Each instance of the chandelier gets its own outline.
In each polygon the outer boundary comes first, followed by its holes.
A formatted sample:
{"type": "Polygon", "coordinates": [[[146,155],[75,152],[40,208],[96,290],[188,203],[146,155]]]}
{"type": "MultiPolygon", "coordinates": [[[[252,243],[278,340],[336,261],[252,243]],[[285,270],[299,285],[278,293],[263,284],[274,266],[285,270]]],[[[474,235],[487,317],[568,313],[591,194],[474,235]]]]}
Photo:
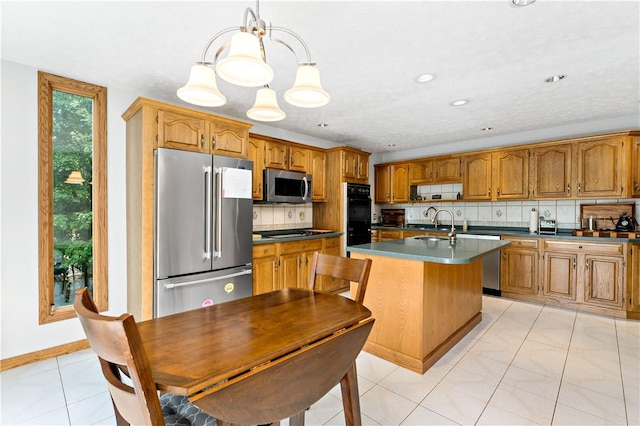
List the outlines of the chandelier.
{"type": "Polygon", "coordinates": [[[285,101],[294,106],[305,108],[314,108],[326,105],[330,99],[329,95],[321,86],[319,72],[315,63],[311,61],[309,49],[300,36],[286,28],[266,24],[260,17],[259,8],[259,0],[257,0],[255,11],[249,7],[244,12],[243,26],[230,27],[220,31],[211,38],[204,47],[201,60],[192,66],[187,84],[177,90],[177,96],[184,101],[196,105],[208,107],[223,106],[226,102],[226,97],[219,91],[216,81],[216,75],[226,81],[235,85],[246,87],[262,87],[257,90],[255,103],[247,113],[248,118],[259,121],[279,121],[287,116],[278,106],[276,92],[268,86],[274,77],[274,70],[267,64],[264,43],[266,35],[269,40],[283,45],[295,55],[294,49],[287,43],[273,37],[273,32],[282,32],[291,36],[300,43],[306,54],[306,61],[299,62],[294,85],[283,94],[285,101]],[[231,32],[238,32],[217,49],[213,61],[207,61],[207,55],[210,49],[220,37],[231,32]],[[228,49],[227,56],[220,59],[220,55],[228,49]]]}

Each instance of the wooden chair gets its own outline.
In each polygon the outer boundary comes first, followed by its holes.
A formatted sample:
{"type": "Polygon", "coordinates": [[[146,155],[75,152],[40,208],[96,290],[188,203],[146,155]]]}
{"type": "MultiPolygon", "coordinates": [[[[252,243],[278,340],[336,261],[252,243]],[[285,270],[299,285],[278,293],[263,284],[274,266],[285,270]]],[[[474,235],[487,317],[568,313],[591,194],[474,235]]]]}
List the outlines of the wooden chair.
{"type": "Polygon", "coordinates": [[[102,371],[107,383],[114,407],[118,425],[147,425],[162,426],[166,424],[185,425],[215,425],[216,420],[200,410],[192,404],[183,396],[166,394],[159,398],[146,354],[133,315],[125,314],[118,317],[100,315],[86,288],[77,291],[74,301],[74,307],[92,348],[98,356],[102,371]],[[123,381],[122,371],[126,371],[133,387],[123,381]]]}
{"type": "Polygon", "coordinates": [[[315,252],[312,263],[309,281],[309,288],[315,289],[318,276],[326,276],[349,281],[358,283],[355,297],[355,301],[362,304],[364,300],[366,289],[372,263],[371,259],[356,259],[345,257],[326,254],[315,252]]]}

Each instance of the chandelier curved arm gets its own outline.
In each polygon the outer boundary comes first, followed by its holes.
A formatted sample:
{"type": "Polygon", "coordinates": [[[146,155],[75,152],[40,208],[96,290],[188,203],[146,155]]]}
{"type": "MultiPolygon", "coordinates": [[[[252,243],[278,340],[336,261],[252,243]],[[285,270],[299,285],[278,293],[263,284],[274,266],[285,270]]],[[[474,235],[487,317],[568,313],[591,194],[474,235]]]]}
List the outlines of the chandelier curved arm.
{"type": "Polygon", "coordinates": [[[295,52],[291,46],[285,42],[281,40],[272,38],[272,30],[281,31],[290,35],[294,37],[301,45],[305,51],[306,57],[306,64],[315,64],[311,60],[310,52],[308,47],[301,37],[294,32],[288,29],[283,27],[269,25],[269,36],[272,41],[280,43],[286,47],[295,55],[295,52]]]}
{"type": "Polygon", "coordinates": [[[220,31],[213,36],[209,40],[206,44],[203,50],[200,63],[204,65],[210,65],[215,64],[218,57],[221,52],[228,44],[227,42],[217,53],[215,57],[214,62],[210,62],[206,61],[206,55],[209,49],[214,42],[221,36],[227,33],[234,31],[241,31],[245,30],[245,27],[230,27],[220,31]]]}

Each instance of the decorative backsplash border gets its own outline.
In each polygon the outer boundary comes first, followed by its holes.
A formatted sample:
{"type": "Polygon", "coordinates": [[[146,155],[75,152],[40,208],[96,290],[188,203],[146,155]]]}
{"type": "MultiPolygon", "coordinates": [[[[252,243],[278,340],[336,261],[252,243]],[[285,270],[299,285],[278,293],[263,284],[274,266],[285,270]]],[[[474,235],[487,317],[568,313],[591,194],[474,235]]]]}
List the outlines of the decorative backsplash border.
{"type": "Polygon", "coordinates": [[[284,229],[309,228],[313,226],[313,212],[312,203],[307,204],[254,204],[253,209],[253,231],[262,231],[284,229]]]}

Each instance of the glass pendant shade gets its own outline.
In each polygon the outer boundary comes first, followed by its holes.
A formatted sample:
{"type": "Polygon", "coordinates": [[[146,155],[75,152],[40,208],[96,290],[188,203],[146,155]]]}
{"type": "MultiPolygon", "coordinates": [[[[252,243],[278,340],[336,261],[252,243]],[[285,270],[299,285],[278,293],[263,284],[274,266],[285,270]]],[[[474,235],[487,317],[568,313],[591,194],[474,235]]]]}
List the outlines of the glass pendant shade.
{"type": "Polygon", "coordinates": [[[69,175],[65,181],[65,183],[70,184],[83,184],[85,180],[82,176],[80,171],[71,171],[69,175]]]}
{"type": "Polygon", "coordinates": [[[283,119],[287,116],[280,108],[278,104],[275,91],[269,88],[262,88],[257,91],[256,100],[252,108],[247,112],[247,116],[251,119],[258,121],[263,121],[267,122],[278,121],[283,119]]]}
{"type": "Polygon", "coordinates": [[[263,59],[261,51],[259,38],[252,34],[245,32],[240,32],[233,36],[227,57],[219,61],[216,66],[216,72],[218,76],[228,82],[239,86],[250,87],[256,87],[263,86],[271,82],[274,76],[273,70],[263,59]]]}
{"type": "Polygon", "coordinates": [[[177,90],[177,96],[184,101],[196,105],[208,107],[216,107],[226,104],[226,97],[217,89],[216,78],[214,70],[203,64],[197,64],[191,67],[190,76],[186,85],[177,90]]]}
{"type": "Polygon", "coordinates": [[[308,64],[302,64],[297,70],[295,82],[292,88],[285,92],[284,97],[285,101],[294,106],[306,108],[312,108],[324,106],[330,101],[330,95],[322,88],[320,80],[319,71],[316,66],[308,64]]]}

